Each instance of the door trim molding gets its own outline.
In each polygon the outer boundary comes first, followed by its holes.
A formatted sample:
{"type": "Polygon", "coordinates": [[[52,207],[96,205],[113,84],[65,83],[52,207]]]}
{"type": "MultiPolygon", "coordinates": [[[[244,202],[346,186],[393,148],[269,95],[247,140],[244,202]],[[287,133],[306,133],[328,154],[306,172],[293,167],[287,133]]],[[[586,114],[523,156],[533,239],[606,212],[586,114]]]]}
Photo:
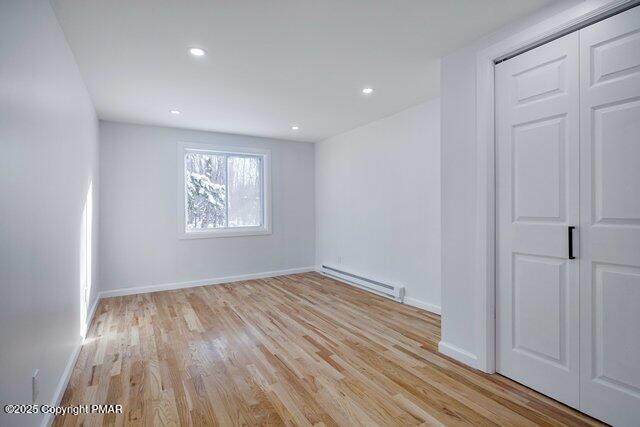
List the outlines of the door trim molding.
{"type": "Polygon", "coordinates": [[[495,253],[496,225],[495,198],[495,101],[494,73],[496,61],[567,33],[572,29],[578,29],[588,23],[603,19],[620,11],[640,4],[640,0],[590,0],[572,8],[479,51],[476,56],[476,197],[477,221],[476,252],[477,256],[476,275],[478,279],[475,305],[476,313],[476,332],[477,348],[475,368],[488,373],[495,372],[495,342],[496,329],[495,318],[496,314],[495,299],[496,290],[495,269],[496,258],[495,253]]]}

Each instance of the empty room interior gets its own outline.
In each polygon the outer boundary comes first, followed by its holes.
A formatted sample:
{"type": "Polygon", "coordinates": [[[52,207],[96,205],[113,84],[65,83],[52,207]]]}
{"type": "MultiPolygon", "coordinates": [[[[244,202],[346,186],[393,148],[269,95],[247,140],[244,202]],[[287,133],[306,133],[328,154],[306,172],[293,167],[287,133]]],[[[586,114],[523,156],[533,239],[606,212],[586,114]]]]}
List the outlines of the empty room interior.
{"type": "Polygon", "coordinates": [[[640,0],[0,0],[0,426],[232,426],[237,425],[338,426],[640,426],[640,0]]]}

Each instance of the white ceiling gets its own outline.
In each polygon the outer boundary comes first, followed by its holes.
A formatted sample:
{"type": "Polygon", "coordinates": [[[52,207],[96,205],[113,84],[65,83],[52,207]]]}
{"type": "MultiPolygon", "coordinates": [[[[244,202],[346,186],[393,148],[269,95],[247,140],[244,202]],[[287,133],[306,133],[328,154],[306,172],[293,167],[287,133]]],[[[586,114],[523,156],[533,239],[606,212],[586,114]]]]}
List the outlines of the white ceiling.
{"type": "Polygon", "coordinates": [[[515,19],[533,11],[553,0],[52,0],[55,11],[74,53],[100,118],[110,120],[244,134],[307,141],[318,141],[396,112],[439,94],[439,57],[515,19]],[[187,49],[192,46],[204,48],[208,54],[200,59],[189,55],[187,49]],[[373,95],[364,96],[360,90],[368,85],[376,89],[373,95]],[[183,113],[177,117],[168,112],[176,108],[183,113]],[[293,123],[301,127],[297,132],[290,129],[293,123]]]}

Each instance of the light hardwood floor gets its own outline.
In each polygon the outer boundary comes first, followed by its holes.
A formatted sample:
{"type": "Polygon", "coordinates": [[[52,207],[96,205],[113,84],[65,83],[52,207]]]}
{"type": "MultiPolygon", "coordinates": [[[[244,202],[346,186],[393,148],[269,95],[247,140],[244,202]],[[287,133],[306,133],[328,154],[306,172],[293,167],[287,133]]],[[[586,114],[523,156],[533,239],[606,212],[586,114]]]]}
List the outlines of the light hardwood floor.
{"type": "Polygon", "coordinates": [[[105,299],[100,302],[62,403],[66,405],[103,403],[124,405],[124,414],[88,415],[57,417],[53,425],[283,425],[519,425],[596,425],[593,420],[499,375],[486,375],[467,368],[436,352],[441,330],[439,316],[372,295],[312,272],[305,274],[105,299]]]}

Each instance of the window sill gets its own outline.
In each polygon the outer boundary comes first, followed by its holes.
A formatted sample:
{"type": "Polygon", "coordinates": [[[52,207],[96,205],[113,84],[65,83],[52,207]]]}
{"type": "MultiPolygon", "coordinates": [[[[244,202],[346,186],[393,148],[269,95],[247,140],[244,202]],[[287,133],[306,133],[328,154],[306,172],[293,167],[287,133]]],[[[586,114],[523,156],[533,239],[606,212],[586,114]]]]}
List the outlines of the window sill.
{"type": "Polygon", "coordinates": [[[191,239],[214,238],[232,237],[251,236],[269,235],[272,234],[270,229],[263,227],[244,227],[237,229],[231,229],[209,230],[198,231],[182,232],[179,238],[182,239],[191,239]]]}

